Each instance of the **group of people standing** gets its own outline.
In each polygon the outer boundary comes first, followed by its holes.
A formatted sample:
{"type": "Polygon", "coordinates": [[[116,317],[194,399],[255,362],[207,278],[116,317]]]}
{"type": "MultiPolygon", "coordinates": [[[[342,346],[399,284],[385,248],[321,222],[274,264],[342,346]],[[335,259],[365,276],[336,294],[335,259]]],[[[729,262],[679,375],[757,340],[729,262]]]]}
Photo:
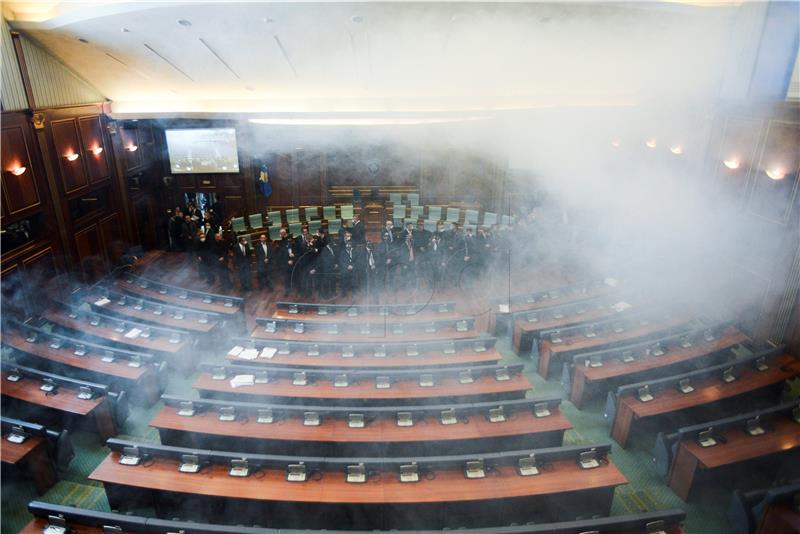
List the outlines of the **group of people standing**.
{"type": "Polygon", "coordinates": [[[344,221],[337,236],[330,235],[324,227],[312,234],[305,226],[299,236],[290,236],[285,228],[280,229],[280,239],[271,242],[264,232],[251,245],[245,237],[240,237],[229,251],[221,233],[214,233],[213,238],[203,240],[198,248],[196,258],[202,275],[210,284],[219,279],[223,286],[232,287],[232,282],[227,277],[227,260],[230,254],[241,291],[251,291],[253,278],[252,264],[255,263],[259,288],[280,289],[285,297],[295,292],[296,297],[330,299],[337,295],[348,296],[358,292],[375,294],[384,291],[403,291],[429,287],[444,287],[473,282],[507,248],[505,234],[497,228],[464,228],[456,223],[447,231],[440,222],[434,231],[427,230],[420,224],[407,223],[404,228],[395,228],[392,221],[387,221],[381,231],[379,242],[368,242],[364,224],[356,213],[351,221],[344,221]]]}

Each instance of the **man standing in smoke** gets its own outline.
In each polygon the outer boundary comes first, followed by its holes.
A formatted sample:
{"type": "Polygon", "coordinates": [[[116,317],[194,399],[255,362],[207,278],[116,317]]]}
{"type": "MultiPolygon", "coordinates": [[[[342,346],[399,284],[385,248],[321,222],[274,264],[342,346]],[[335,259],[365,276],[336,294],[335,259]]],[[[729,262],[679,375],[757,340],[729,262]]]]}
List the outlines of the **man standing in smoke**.
{"type": "Polygon", "coordinates": [[[260,288],[263,289],[268,288],[273,290],[273,285],[269,277],[269,271],[268,267],[273,255],[272,250],[272,245],[267,240],[267,235],[262,233],[259,237],[259,241],[255,246],[257,273],[260,288]]]}

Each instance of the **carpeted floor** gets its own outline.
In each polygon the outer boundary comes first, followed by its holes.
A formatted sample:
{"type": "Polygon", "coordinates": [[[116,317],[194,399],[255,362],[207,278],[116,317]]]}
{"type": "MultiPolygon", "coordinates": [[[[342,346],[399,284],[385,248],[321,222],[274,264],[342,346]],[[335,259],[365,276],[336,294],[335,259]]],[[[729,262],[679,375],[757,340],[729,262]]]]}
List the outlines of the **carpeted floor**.
{"type": "MultiPolygon", "coordinates": [[[[687,511],[686,530],[687,534],[722,534],[730,531],[725,516],[732,489],[752,489],[770,486],[800,476],[800,467],[778,459],[771,462],[764,468],[755,468],[751,465],[745,470],[736,470],[700,484],[692,495],[690,504],[684,503],[675,496],[655,470],[651,457],[656,429],[643,427],[644,431],[635,433],[626,451],[613,442],[612,459],[631,483],[617,489],[612,508],[612,515],[616,515],[671,508],[683,508],[687,511]]],[[[4,475],[2,489],[2,534],[16,533],[31,519],[25,507],[29,501],[37,499],[49,502],[105,511],[110,510],[102,485],[86,479],[108,452],[96,435],[78,431],[73,434],[76,455],[66,476],[42,497],[37,495],[32,483],[26,480],[14,481],[4,475]]],[[[568,401],[563,401],[562,409],[574,427],[565,434],[565,444],[574,444],[609,441],[608,428],[603,415],[603,399],[598,398],[579,411],[568,401]]],[[[120,438],[158,442],[158,433],[147,424],[162,405],[158,403],[151,408],[133,407],[120,438]]],[[[534,387],[534,396],[563,395],[563,388],[556,379],[545,381],[533,369],[529,359],[524,359],[527,375],[534,387]]],[[[184,378],[172,373],[166,393],[178,395],[197,396],[191,387],[195,377],[184,378]]],[[[499,339],[498,348],[509,362],[520,360],[512,353],[507,336],[499,339]]],[[[136,514],[152,515],[152,510],[136,510],[136,514]]],[[[680,425],[680,421],[670,421],[668,426],[676,428],[680,425]]]]}

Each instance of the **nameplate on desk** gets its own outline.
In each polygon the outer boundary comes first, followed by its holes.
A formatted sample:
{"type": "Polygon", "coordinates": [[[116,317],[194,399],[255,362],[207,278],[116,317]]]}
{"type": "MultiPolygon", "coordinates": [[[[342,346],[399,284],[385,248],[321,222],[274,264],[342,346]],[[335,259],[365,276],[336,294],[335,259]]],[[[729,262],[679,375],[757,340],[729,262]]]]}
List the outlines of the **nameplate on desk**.
{"type": "Polygon", "coordinates": [[[25,339],[28,343],[36,343],[38,339],[38,334],[35,332],[30,332],[25,339]]]}
{"type": "Polygon", "coordinates": [[[181,461],[179,465],[179,472],[186,473],[197,473],[200,469],[200,464],[198,455],[183,454],[181,457],[181,461]]]}
{"type": "Polygon", "coordinates": [[[522,458],[518,460],[518,467],[517,471],[520,476],[531,476],[538,475],[539,471],[537,463],[534,454],[530,454],[528,457],[522,458]]]}
{"type": "Polygon", "coordinates": [[[655,399],[652,394],[648,385],[644,385],[646,386],[640,387],[637,391],[637,398],[642,402],[649,402],[655,399]]]}
{"type": "Polygon", "coordinates": [[[181,401],[178,408],[177,415],[184,417],[190,417],[194,416],[196,412],[194,406],[193,402],[189,401],[181,401]]]}
{"type": "Polygon", "coordinates": [[[701,447],[706,448],[716,446],[717,442],[713,434],[713,428],[709,428],[709,429],[699,432],[697,438],[697,442],[701,447]]]}
{"type": "Polygon", "coordinates": [[[307,374],[303,371],[293,373],[293,379],[292,384],[296,386],[304,386],[308,385],[307,374]]]}
{"type": "Polygon", "coordinates": [[[398,412],[396,419],[396,425],[399,427],[409,427],[413,426],[414,422],[413,420],[413,416],[411,412],[398,412]]]}
{"type": "Polygon", "coordinates": [[[449,408],[451,409],[446,409],[441,411],[440,416],[440,420],[441,424],[446,425],[450,425],[458,423],[458,419],[456,414],[456,410],[453,408],[449,408]]]}
{"type": "Polygon", "coordinates": [[[685,378],[678,381],[678,389],[681,393],[686,394],[693,392],[696,389],[691,385],[691,381],[689,378],[685,378]]]}
{"type": "Polygon", "coordinates": [[[27,432],[21,427],[17,426],[13,426],[10,433],[6,437],[7,441],[12,443],[19,444],[23,443],[29,436],[27,432]]]}
{"type": "Polygon", "coordinates": [[[551,410],[550,412],[549,405],[545,402],[540,403],[534,403],[534,415],[538,418],[547,417],[551,415],[551,410]]]}
{"type": "Polygon", "coordinates": [[[415,461],[410,464],[405,464],[400,466],[400,482],[407,483],[419,482],[419,473],[418,466],[415,461]]]}
{"type": "Polygon", "coordinates": [[[503,406],[498,407],[489,409],[489,414],[488,418],[490,422],[494,423],[505,422],[506,420],[505,412],[503,406]]]}
{"type": "Polygon", "coordinates": [[[347,345],[342,348],[341,357],[346,358],[350,358],[354,357],[355,354],[353,345],[347,345]]]}
{"type": "Polygon", "coordinates": [[[583,469],[593,469],[599,467],[600,465],[595,449],[589,451],[581,452],[579,456],[578,461],[579,466],[583,469]]]}
{"type": "Polygon", "coordinates": [[[274,419],[273,412],[271,408],[267,408],[265,409],[258,409],[256,422],[259,424],[269,424],[273,423],[274,419]]]}
{"type": "Polygon", "coordinates": [[[305,482],[307,479],[306,467],[304,463],[301,462],[296,464],[289,464],[287,468],[286,480],[290,482],[305,482]]]}
{"type": "Polygon", "coordinates": [[[346,469],[346,482],[351,483],[365,483],[367,480],[367,474],[366,469],[363,463],[352,465],[348,465],[346,469]]]}
{"type": "Polygon", "coordinates": [[[208,314],[202,313],[201,313],[198,319],[198,323],[203,324],[208,324],[209,320],[208,314]]]}
{"type": "Polygon", "coordinates": [[[104,297],[94,302],[94,305],[99,306],[104,306],[111,302],[108,298],[104,297]]]}
{"type": "Polygon", "coordinates": [[[85,346],[86,345],[78,344],[75,348],[73,352],[76,356],[84,356],[87,354],[87,350],[85,346]]]}
{"type": "Polygon", "coordinates": [[[131,466],[135,466],[139,464],[141,460],[141,456],[137,447],[124,447],[121,455],[119,459],[119,464],[124,465],[131,466]]]}
{"type": "Polygon", "coordinates": [[[480,479],[485,478],[486,474],[484,461],[481,459],[477,459],[479,460],[467,461],[464,472],[467,479],[480,479]]]}
{"type": "Polygon", "coordinates": [[[134,339],[140,336],[144,332],[140,329],[138,328],[134,328],[124,334],[124,337],[131,339],[134,339]]]}
{"type": "Polygon", "coordinates": [[[51,342],[50,344],[50,348],[56,349],[60,349],[62,345],[62,340],[58,338],[54,338],[51,342]]]}
{"type": "Polygon", "coordinates": [[[231,466],[229,472],[229,476],[240,477],[247,477],[249,474],[249,465],[247,460],[231,460],[231,466]]]}
{"type": "Polygon", "coordinates": [[[163,314],[163,308],[161,305],[157,305],[152,311],[153,315],[160,316],[163,314]]]}
{"type": "Polygon", "coordinates": [[[352,413],[348,415],[348,428],[365,428],[365,419],[364,414],[358,413],[352,413]]]}
{"type": "Polygon", "coordinates": [[[114,352],[107,349],[101,359],[101,361],[102,361],[106,363],[111,363],[115,361],[116,357],[114,352]]]}
{"type": "Polygon", "coordinates": [[[376,389],[389,389],[391,386],[391,381],[390,376],[380,375],[376,377],[376,389]]]}
{"type": "Polygon", "coordinates": [[[307,356],[311,357],[315,357],[320,355],[320,352],[319,345],[315,344],[313,344],[308,347],[307,352],[307,356]]]}
{"type": "Polygon", "coordinates": [[[349,382],[348,375],[343,373],[339,374],[335,374],[334,381],[333,383],[334,387],[349,387],[349,382]]]}

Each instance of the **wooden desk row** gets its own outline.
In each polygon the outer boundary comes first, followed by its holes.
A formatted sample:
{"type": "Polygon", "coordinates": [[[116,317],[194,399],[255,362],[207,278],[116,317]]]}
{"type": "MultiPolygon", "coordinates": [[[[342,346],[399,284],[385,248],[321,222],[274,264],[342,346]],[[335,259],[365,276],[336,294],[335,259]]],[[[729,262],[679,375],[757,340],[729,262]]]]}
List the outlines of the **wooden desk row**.
{"type": "Polygon", "coordinates": [[[800,374],[800,362],[792,356],[784,353],[785,347],[779,347],[746,358],[684,374],[619,387],[608,395],[605,414],[611,427],[611,435],[622,447],[626,446],[634,421],[681,411],[778,386],[784,381],[800,374]]]}
{"type": "Polygon", "coordinates": [[[309,322],[334,320],[347,323],[394,321],[427,321],[455,319],[459,317],[455,310],[455,302],[433,302],[414,304],[344,304],[304,303],[277,301],[271,317],[275,319],[291,319],[309,322]]]}
{"type": "Polygon", "coordinates": [[[125,347],[129,350],[151,352],[166,360],[170,366],[186,374],[195,368],[194,355],[190,349],[195,345],[189,333],[185,331],[161,328],[146,324],[120,320],[92,312],[83,311],[73,307],[46,310],[42,318],[58,327],[76,332],[81,332],[84,336],[98,340],[102,343],[125,347]]]}
{"type": "Polygon", "coordinates": [[[379,407],[342,407],[265,404],[207,400],[193,400],[177,397],[163,396],[165,406],[149,424],[159,430],[162,444],[224,450],[279,454],[287,453],[320,456],[396,456],[476,453],[488,450],[510,450],[561,445],[564,431],[572,427],[559,408],[560,399],[531,399],[489,403],[379,407]]]}
{"type": "Polygon", "coordinates": [[[258,325],[251,333],[252,338],[276,341],[337,342],[356,343],[360,342],[425,341],[448,339],[462,339],[475,337],[480,335],[473,318],[465,318],[430,321],[406,321],[402,322],[386,321],[372,323],[364,321],[354,323],[331,321],[317,321],[308,323],[303,321],[276,319],[257,317],[256,321],[258,325]]]}
{"type": "Polygon", "coordinates": [[[231,341],[236,345],[226,354],[226,359],[231,362],[258,365],[353,369],[458,366],[489,364],[497,363],[503,356],[494,348],[496,338],[482,336],[473,338],[405,343],[401,342],[379,343],[370,342],[354,343],[329,342],[325,343],[297,342],[277,342],[247,338],[235,338],[231,341]]]}
{"type": "MultiPolygon", "coordinates": [[[[40,534],[48,525],[65,527],[80,534],[102,534],[104,526],[116,527],[129,534],[167,534],[179,532],[187,534],[324,534],[306,530],[278,529],[232,525],[207,524],[101,512],[34,501],[28,504],[28,510],[35,517],[20,534],[40,534]]],[[[685,519],[685,513],[679,508],[653,512],[555,523],[533,524],[514,526],[494,526],[487,529],[475,528],[459,528],[459,532],[466,534],[576,534],[597,531],[606,534],[636,534],[662,532],[669,534],[682,534],[681,522],[685,519]]],[[[435,531],[401,530],[399,534],[434,534],[435,531]]],[[[375,530],[363,531],[349,530],[349,534],[364,534],[377,532],[375,530]]],[[[324,531],[330,534],[342,534],[343,531],[334,531],[329,528],[324,531]]]]}
{"type": "Polygon", "coordinates": [[[133,398],[149,406],[156,402],[163,388],[164,362],[160,362],[150,354],[123,350],[95,344],[61,334],[54,334],[37,327],[11,320],[8,324],[9,328],[4,329],[2,343],[18,352],[18,359],[38,364],[33,367],[63,374],[61,370],[71,370],[83,379],[91,380],[99,380],[108,385],[115,391],[127,390],[132,392],[133,398]]]}
{"type": "Polygon", "coordinates": [[[671,459],[668,463],[668,482],[671,489],[684,501],[688,499],[695,478],[699,473],[779,453],[793,453],[800,458],[800,400],[767,409],[751,412],[728,418],[679,429],[676,435],[663,444],[671,459]]]}
{"type": "Polygon", "coordinates": [[[234,366],[219,366],[203,364],[201,373],[193,387],[200,392],[200,397],[259,401],[269,397],[289,402],[307,403],[312,402],[351,403],[380,405],[406,403],[470,402],[477,399],[488,401],[523,398],[532,385],[522,373],[523,365],[499,366],[478,366],[466,368],[436,368],[422,372],[387,370],[353,371],[341,372],[284,368],[269,368],[234,366]]]}
{"type": "Polygon", "coordinates": [[[73,379],[21,366],[4,365],[2,372],[2,397],[15,401],[18,405],[14,413],[29,411],[36,413],[47,410],[57,413],[69,421],[72,416],[89,423],[103,439],[114,436],[128,414],[126,392],[115,393],[109,392],[107,386],[73,379]],[[42,387],[50,390],[45,391],[42,387]]]}
{"type": "Polygon", "coordinates": [[[579,283],[552,289],[517,294],[491,299],[492,311],[490,317],[490,332],[495,333],[498,326],[503,326],[508,324],[513,313],[546,309],[552,307],[604,296],[618,292],[619,281],[610,278],[605,280],[596,280],[584,283],[579,283]]]}
{"type": "Polygon", "coordinates": [[[539,342],[537,369],[541,377],[548,378],[551,373],[561,375],[563,362],[580,352],[613,347],[651,336],[665,335],[678,331],[686,331],[694,325],[685,317],[674,317],[667,315],[655,314],[644,318],[624,318],[617,321],[607,321],[579,327],[573,327],[551,332],[543,332],[539,342]]]}
{"type": "Polygon", "coordinates": [[[796,505],[800,497],[800,480],[795,480],[783,486],[747,492],[734,491],[728,511],[728,520],[732,534],[794,534],[800,531],[800,511],[796,505]]]}
{"type": "Polygon", "coordinates": [[[415,457],[392,460],[381,458],[324,458],[239,454],[141,444],[109,439],[110,454],[88,478],[104,483],[111,508],[123,510],[141,504],[154,504],[158,516],[173,515],[184,506],[206,511],[212,520],[234,520],[240,524],[256,518],[262,526],[320,528],[341,524],[356,528],[400,528],[411,523],[426,528],[441,528],[469,524],[486,527],[515,521],[574,519],[574,515],[608,514],[615,487],[628,482],[619,470],[606,458],[611,445],[603,444],[482,454],[478,456],[415,457]],[[180,464],[198,465],[199,473],[179,472],[180,464]],[[139,465],[121,465],[121,456],[140,458],[139,465]],[[230,476],[230,469],[246,468],[245,476],[230,476]]]}
{"type": "Polygon", "coordinates": [[[192,308],[201,311],[212,312],[231,317],[241,315],[244,309],[244,299],[235,296],[221,295],[178,287],[128,273],[124,275],[115,282],[116,287],[127,293],[177,306],[192,308]]]}
{"type": "Polygon", "coordinates": [[[598,351],[582,352],[573,356],[571,363],[563,365],[562,374],[562,382],[569,392],[571,402],[580,408],[590,387],[617,379],[633,379],[656,371],[660,372],[697,361],[748,341],[749,337],[733,327],[691,331],[598,351]]]}
{"type": "Polygon", "coordinates": [[[0,420],[3,443],[0,449],[0,455],[4,464],[23,471],[25,476],[32,479],[39,494],[43,494],[54,485],[58,477],[58,471],[65,471],[74,455],[68,432],[64,430],[59,432],[50,430],[39,424],[2,416],[0,420]]]}
{"type": "Polygon", "coordinates": [[[129,320],[160,325],[164,327],[187,331],[201,335],[206,335],[219,329],[225,328],[227,324],[227,318],[219,313],[196,310],[192,308],[180,307],[142,298],[134,298],[123,292],[110,288],[99,286],[89,291],[81,300],[91,306],[94,312],[121,317],[129,320]]]}
{"type": "Polygon", "coordinates": [[[600,321],[614,317],[621,317],[630,312],[631,305],[626,302],[621,302],[616,295],[608,295],[533,311],[519,312],[512,314],[513,329],[512,334],[512,347],[518,355],[528,354],[531,350],[533,344],[538,342],[541,332],[560,329],[578,325],[600,321]]]}

